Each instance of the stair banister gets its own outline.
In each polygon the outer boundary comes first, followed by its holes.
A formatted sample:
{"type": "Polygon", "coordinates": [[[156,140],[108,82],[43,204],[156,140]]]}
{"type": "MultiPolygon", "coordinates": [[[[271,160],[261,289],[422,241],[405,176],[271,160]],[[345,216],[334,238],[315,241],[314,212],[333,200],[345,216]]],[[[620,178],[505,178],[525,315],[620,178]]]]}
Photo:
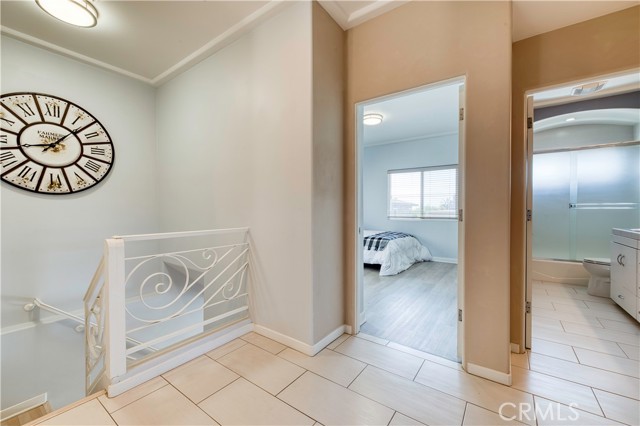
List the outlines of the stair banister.
{"type": "Polygon", "coordinates": [[[107,346],[107,361],[106,370],[110,381],[117,381],[117,377],[124,375],[126,371],[126,346],[125,303],[125,258],[124,241],[118,237],[105,240],[106,269],[105,288],[106,327],[105,332],[106,341],[111,343],[107,346]],[[113,344],[118,341],[122,344],[113,344]]]}

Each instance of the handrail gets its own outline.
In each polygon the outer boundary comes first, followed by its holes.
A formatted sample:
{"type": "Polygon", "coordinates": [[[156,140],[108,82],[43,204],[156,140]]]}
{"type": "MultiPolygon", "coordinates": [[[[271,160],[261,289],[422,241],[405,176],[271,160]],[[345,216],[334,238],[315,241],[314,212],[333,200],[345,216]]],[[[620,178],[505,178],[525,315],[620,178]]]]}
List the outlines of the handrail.
{"type": "Polygon", "coordinates": [[[121,239],[127,241],[133,241],[150,240],[172,238],[181,238],[198,236],[221,235],[237,232],[246,232],[250,229],[247,226],[242,228],[233,228],[214,230],[192,231],[173,232],[165,233],[139,234],[116,236],[111,237],[114,239],[121,239]]]}
{"type": "Polygon", "coordinates": [[[84,301],[86,302],[95,289],[103,272],[105,260],[104,261],[104,256],[102,256],[96,269],[89,286],[83,298],[84,301]]]}
{"type": "MultiPolygon", "coordinates": [[[[23,307],[25,311],[32,311],[37,307],[40,309],[63,316],[71,320],[81,324],[74,329],[78,332],[83,331],[85,326],[85,320],[78,316],[51,305],[47,304],[43,302],[38,298],[34,298],[32,303],[28,303],[23,307]]],[[[143,343],[137,340],[130,337],[126,337],[127,341],[132,344],[139,345],[143,343]]],[[[157,351],[158,349],[149,345],[149,350],[153,351],[157,351]]],[[[92,322],[91,325],[97,325],[92,322]]]]}

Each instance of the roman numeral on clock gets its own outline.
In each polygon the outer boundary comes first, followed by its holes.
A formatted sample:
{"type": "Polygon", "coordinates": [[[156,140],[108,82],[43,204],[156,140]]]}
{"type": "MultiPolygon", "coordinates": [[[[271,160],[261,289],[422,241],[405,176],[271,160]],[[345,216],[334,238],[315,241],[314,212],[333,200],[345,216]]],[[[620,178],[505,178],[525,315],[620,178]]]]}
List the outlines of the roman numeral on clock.
{"type": "Polygon", "coordinates": [[[23,112],[24,113],[24,117],[30,117],[34,115],[35,115],[35,113],[32,109],[28,103],[19,103],[15,105],[20,108],[23,112]]]}
{"type": "Polygon", "coordinates": [[[62,183],[60,177],[60,175],[56,175],[56,177],[54,177],[53,173],[49,173],[50,175],[50,182],[48,186],[48,189],[58,189],[62,187],[62,183]]]}
{"type": "Polygon", "coordinates": [[[61,110],[59,105],[52,103],[47,103],[46,106],[45,116],[50,116],[58,118],[60,117],[61,110]]]}
{"type": "Polygon", "coordinates": [[[100,155],[104,156],[106,153],[106,152],[105,148],[95,147],[91,147],[91,154],[94,155],[100,155]]]}
{"type": "Polygon", "coordinates": [[[87,139],[93,138],[98,136],[100,134],[97,132],[91,132],[84,135],[87,139]]]}
{"type": "Polygon", "coordinates": [[[96,173],[98,173],[101,167],[98,163],[93,162],[92,160],[88,160],[85,165],[86,168],[96,173]]]}
{"type": "Polygon", "coordinates": [[[19,171],[18,176],[28,180],[32,182],[38,172],[34,170],[32,173],[33,169],[29,166],[24,166],[20,172],[19,171]],[[30,172],[31,174],[29,178],[29,176],[30,172]]]}
{"type": "Polygon", "coordinates": [[[16,163],[17,160],[14,153],[11,151],[5,151],[0,154],[0,162],[2,162],[2,167],[6,167],[14,163],[16,163]],[[14,160],[7,163],[4,162],[10,160],[14,160]]]}
{"type": "Polygon", "coordinates": [[[8,124],[10,125],[8,126],[12,126],[16,123],[14,122],[16,121],[10,120],[7,118],[0,116],[0,120],[1,120],[7,123],[8,124]]]}
{"type": "Polygon", "coordinates": [[[0,135],[0,143],[6,144],[7,142],[8,144],[8,139],[7,135],[0,135]]]}

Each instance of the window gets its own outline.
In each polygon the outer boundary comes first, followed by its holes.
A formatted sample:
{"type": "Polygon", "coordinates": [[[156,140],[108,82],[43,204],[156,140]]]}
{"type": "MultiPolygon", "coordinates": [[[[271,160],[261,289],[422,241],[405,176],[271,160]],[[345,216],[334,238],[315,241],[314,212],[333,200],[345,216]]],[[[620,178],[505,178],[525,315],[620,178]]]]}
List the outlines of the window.
{"type": "Polygon", "coordinates": [[[416,169],[394,170],[388,171],[388,218],[443,219],[457,219],[458,215],[457,177],[458,171],[457,165],[445,165],[447,166],[429,167],[416,169]]]}

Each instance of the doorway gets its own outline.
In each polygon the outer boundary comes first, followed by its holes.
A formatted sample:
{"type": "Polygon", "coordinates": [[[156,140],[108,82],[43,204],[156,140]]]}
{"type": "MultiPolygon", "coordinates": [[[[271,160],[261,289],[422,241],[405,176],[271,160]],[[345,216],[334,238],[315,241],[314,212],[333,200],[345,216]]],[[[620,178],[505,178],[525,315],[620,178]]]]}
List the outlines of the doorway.
{"type": "Polygon", "coordinates": [[[563,353],[573,361],[571,342],[578,339],[573,334],[592,333],[588,327],[602,328],[603,320],[598,315],[606,315],[605,322],[614,327],[626,319],[611,300],[607,290],[597,295],[588,286],[591,275],[583,266],[583,261],[598,262],[598,269],[608,269],[610,264],[610,241],[613,228],[636,228],[640,225],[640,73],[636,71],[597,77],[589,80],[527,93],[527,145],[528,161],[527,192],[527,218],[525,346],[537,353],[553,351],[556,355],[563,353]]]}
{"type": "Polygon", "coordinates": [[[462,224],[464,201],[464,76],[356,104],[357,195],[356,296],[356,331],[381,339],[459,362],[462,358],[463,323],[459,314],[462,310],[462,258],[464,239],[462,224]]]}

